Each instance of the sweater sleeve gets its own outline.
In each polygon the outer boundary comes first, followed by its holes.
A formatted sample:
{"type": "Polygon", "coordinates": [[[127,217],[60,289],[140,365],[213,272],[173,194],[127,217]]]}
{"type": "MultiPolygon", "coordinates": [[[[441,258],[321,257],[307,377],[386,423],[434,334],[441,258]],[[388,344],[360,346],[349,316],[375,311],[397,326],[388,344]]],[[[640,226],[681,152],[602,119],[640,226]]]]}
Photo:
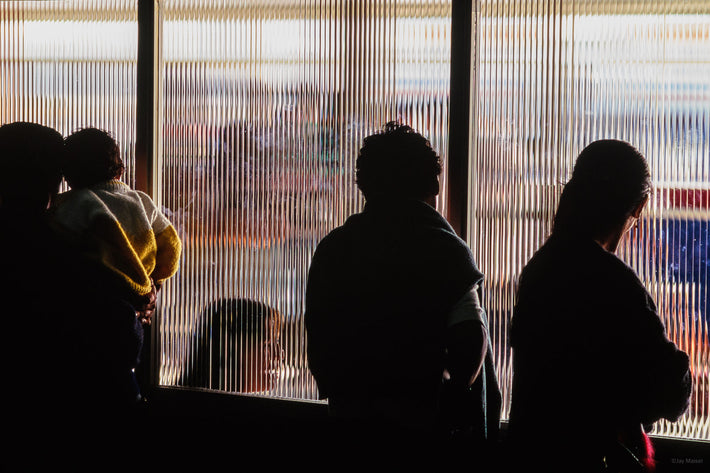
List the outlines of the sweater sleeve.
{"type": "Polygon", "coordinates": [[[156,235],[162,233],[171,223],[163,213],[157,207],[153,201],[148,195],[141,191],[136,191],[140,198],[153,231],[156,235]]]}
{"type": "Polygon", "coordinates": [[[179,237],[175,229],[172,225],[168,225],[162,232],[156,234],[155,237],[157,250],[156,255],[156,264],[151,276],[159,285],[163,282],[174,275],[177,271],[182,250],[182,245],[179,237]]]}
{"type": "Polygon", "coordinates": [[[182,245],[179,237],[174,227],[168,219],[157,207],[151,198],[146,194],[140,191],[137,191],[141,199],[149,221],[154,234],[157,248],[155,266],[150,276],[159,284],[163,283],[167,279],[173,276],[177,271],[182,250],[182,245]]]}

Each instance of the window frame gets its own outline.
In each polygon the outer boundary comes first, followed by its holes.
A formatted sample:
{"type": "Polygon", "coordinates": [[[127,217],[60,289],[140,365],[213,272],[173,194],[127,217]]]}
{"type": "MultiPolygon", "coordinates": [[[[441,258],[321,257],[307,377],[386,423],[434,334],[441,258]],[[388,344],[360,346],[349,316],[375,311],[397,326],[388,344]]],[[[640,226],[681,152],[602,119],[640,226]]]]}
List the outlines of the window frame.
{"type": "MultiPolygon", "coordinates": [[[[480,0],[452,1],[451,35],[450,96],[460,98],[449,104],[449,156],[447,172],[446,217],[458,235],[467,240],[470,166],[469,154],[477,152],[477,137],[469,133],[471,123],[476,121],[476,109],[470,99],[477,94],[478,74],[476,37],[480,12],[480,0]]],[[[137,124],[135,159],[136,188],[154,196],[160,186],[160,177],[156,171],[160,157],[160,118],[156,112],[160,107],[160,0],[137,0],[138,9],[137,124]]],[[[289,400],[273,398],[257,398],[246,395],[205,391],[174,386],[160,386],[158,380],[160,358],[157,348],[158,333],[156,327],[147,327],[145,352],[147,362],[139,376],[143,380],[148,398],[159,400],[175,412],[182,412],[185,406],[212,406],[210,411],[215,417],[268,414],[324,421],[328,417],[325,403],[305,400],[289,400]]],[[[690,455],[698,448],[706,448],[708,442],[689,439],[655,437],[662,451],[686,451],[690,455]]]]}

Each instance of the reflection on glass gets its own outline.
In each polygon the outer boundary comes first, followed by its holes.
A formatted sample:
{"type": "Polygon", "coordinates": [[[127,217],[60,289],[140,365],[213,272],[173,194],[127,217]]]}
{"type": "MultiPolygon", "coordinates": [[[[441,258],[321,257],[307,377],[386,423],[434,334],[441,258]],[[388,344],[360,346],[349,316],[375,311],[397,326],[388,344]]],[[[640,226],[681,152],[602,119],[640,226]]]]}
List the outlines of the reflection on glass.
{"type": "Polygon", "coordinates": [[[81,127],[98,127],[111,132],[121,147],[122,158],[128,169],[123,178],[129,185],[135,184],[134,165],[137,44],[137,0],[116,0],[109,3],[86,0],[61,0],[49,2],[23,1],[0,1],[0,89],[2,96],[0,103],[0,124],[16,121],[30,121],[53,127],[65,136],[81,127]]]}
{"type": "Polygon", "coordinates": [[[245,373],[236,375],[242,348],[248,345],[238,330],[229,333],[203,314],[212,304],[225,299],[248,299],[266,304],[282,315],[278,369],[269,368],[271,374],[278,372],[278,382],[253,394],[298,399],[317,399],[316,386],[306,368],[303,323],[304,292],[309,261],[319,239],[363,205],[354,183],[354,162],[363,137],[393,118],[408,123],[429,138],[434,146],[446,160],[450,39],[450,2],[351,2],[329,1],[277,2],[231,1],[202,2],[169,0],[161,3],[162,27],[162,137],[159,190],[166,212],[179,231],[185,248],[181,271],[163,288],[160,327],[160,383],[167,385],[188,385],[233,392],[244,392],[239,376],[263,377],[263,365],[255,364],[245,373]],[[187,381],[187,374],[203,368],[205,350],[220,351],[209,367],[231,381],[187,381]]]}
{"type": "Polygon", "coordinates": [[[655,434],[700,439],[710,439],[710,409],[708,288],[710,223],[710,5],[696,2],[691,8],[681,2],[660,2],[482,1],[479,29],[477,123],[473,124],[474,148],[472,158],[469,242],[487,278],[486,300],[497,354],[497,366],[504,391],[504,418],[508,414],[512,356],[506,340],[519,271],[547,236],[562,186],[571,172],[574,158],[588,142],[602,138],[617,138],[631,142],[648,158],[655,187],[655,195],[639,226],[619,253],[639,274],[656,301],[670,337],[691,357],[694,388],[690,411],[677,423],[658,422],[655,434]]]}

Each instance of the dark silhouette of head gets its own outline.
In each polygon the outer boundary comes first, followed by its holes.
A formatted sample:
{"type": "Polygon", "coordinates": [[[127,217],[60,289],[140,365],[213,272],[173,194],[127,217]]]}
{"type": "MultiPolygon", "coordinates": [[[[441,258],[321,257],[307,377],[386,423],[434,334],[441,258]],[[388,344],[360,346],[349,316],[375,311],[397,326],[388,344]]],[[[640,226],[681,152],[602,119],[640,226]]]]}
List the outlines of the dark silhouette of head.
{"type": "Polygon", "coordinates": [[[414,199],[425,200],[439,193],[438,177],[442,171],[441,159],[432,148],[428,140],[408,126],[389,121],[381,131],[365,138],[356,163],[356,183],[366,200],[377,199],[414,199]]]}
{"type": "Polygon", "coordinates": [[[644,201],[650,194],[652,187],[649,171],[645,157],[635,148],[626,142],[615,140],[599,140],[588,145],[579,155],[575,164],[572,176],[564,188],[554,220],[553,234],[569,233],[596,238],[603,237],[621,226],[644,201]]]}
{"type": "Polygon", "coordinates": [[[0,126],[0,207],[21,209],[35,213],[45,211],[52,199],[57,195],[61,181],[60,162],[63,151],[63,136],[52,128],[29,122],[14,122],[0,126]]]}
{"type": "Polygon", "coordinates": [[[124,169],[118,145],[114,139],[108,132],[95,128],[84,128],[71,134],[65,141],[65,151],[62,170],[67,183],[73,188],[84,188],[101,182],[120,177],[124,169]]]}
{"type": "Polygon", "coordinates": [[[276,309],[262,302],[244,298],[218,300],[208,305],[202,315],[202,327],[198,327],[194,341],[192,361],[186,366],[183,381],[188,386],[199,387],[244,393],[262,391],[272,388],[273,379],[271,373],[277,366],[281,359],[280,336],[282,316],[276,309]]]}

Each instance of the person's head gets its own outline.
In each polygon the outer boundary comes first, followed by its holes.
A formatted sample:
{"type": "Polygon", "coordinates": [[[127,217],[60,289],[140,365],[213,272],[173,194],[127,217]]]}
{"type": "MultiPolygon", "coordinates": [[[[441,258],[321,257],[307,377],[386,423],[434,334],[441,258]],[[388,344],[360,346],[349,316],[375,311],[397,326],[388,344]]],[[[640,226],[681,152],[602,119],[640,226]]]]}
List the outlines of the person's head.
{"type": "Polygon", "coordinates": [[[414,199],[426,201],[439,193],[439,178],[442,168],[440,158],[432,148],[428,140],[408,126],[389,121],[382,130],[365,138],[356,162],[356,183],[366,200],[377,199],[414,199]]]}
{"type": "Polygon", "coordinates": [[[282,316],[277,310],[265,303],[247,298],[221,299],[208,307],[213,350],[211,360],[212,368],[211,387],[240,392],[256,392],[270,389],[274,381],[273,375],[281,360],[280,335],[282,316]],[[225,369],[234,381],[225,383],[225,369]]]}
{"type": "Polygon", "coordinates": [[[23,209],[30,212],[36,213],[45,211],[58,192],[61,181],[60,161],[63,151],[63,136],[54,129],[34,123],[24,122],[14,122],[0,126],[0,207],[23,209]]]}
{"type": "Polygon", "coordinates": [[[95,128],[83,128],[66,137],[64,159],[62,165],[62,170],[66,181],[73,188],[84,188],[108,180],[120,177],[124,170],[124,166],[118,145],[112,136],[108,132],[95,128]]]}
{"type": "Polygon", "coordinates": [[[600,140],[591,143],[580,153],[576,161],[571,179],[565,185],[554,220],[553,233],[573,233],[598,239],[606,237],[621,229],[623,234],[628,228],[623,227],[630,218],[638,217],[650,194],[652,185],[646,160],[640,152],[628,143],[616,140],[600,140]]]}

